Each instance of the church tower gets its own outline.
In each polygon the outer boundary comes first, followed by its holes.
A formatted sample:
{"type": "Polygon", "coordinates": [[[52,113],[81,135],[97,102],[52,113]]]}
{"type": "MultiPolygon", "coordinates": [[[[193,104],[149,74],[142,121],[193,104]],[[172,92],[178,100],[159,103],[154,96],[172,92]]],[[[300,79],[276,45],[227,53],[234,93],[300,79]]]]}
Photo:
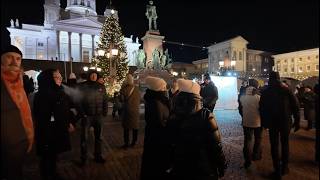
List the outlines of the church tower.
{"type": "Polygon", "coordinates": [[[44,9],[44,25],[45,29],[52,29],[53,27],[53,23],[58,20],[59,20],[60,16],[60,0],[45,0],[44,9]]]}

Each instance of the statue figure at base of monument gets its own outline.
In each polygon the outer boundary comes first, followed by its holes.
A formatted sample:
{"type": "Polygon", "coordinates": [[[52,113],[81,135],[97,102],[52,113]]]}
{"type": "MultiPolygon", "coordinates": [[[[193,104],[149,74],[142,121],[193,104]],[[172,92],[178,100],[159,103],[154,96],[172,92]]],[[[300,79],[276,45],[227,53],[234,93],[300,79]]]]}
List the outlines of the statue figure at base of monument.
{"type": "Polygon", "coordinates": [[[137,62],[136,65],[138,69],[140,69],[146,67],[146,55],[143,49],[139,49],[137,53],[137,57],[136,55],[137,59],[136,57],[137,61],[135,62],[137,62]]]}
{"type": "Polygon", "coordinates": [[[157,30],[157,26],[156,19],[157,19],[156,6],[153,5],[153,1],[149,1],[149,5],[147,5],[146,11],[146,15],[149,21],[149,30],[157,30]],[[153,29],[152,26],[152,21],[153,23],[153,29]]]}
{"type": "Polygon", "coordinates": [[[155,69],[159,70],[161,67],[160,62],[160,58],[161,54],[159,50],[158,49],[154,49],[153,53],[152,54],[152,59],[153,69],[155,69]]]}

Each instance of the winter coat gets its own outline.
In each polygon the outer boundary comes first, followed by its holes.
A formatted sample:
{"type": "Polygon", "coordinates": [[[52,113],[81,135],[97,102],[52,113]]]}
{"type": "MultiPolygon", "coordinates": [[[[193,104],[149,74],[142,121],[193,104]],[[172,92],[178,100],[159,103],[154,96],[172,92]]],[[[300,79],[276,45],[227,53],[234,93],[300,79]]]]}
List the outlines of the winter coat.
{"type": "Polygon", "coordinates": [[[1,151],[1,155],[5,154],[9,150],[13,148],[19,147],[22,144],[26,144],[27,141],[28,143],[27,137],[20,114],[20,112],[17,106],[11,97],[4,83],[1,78],[1,151]]]}
{"type": "Polygon", "coordinates": [[[200,96],[190,93],[180,92],[176,99],[176,107],[174,108],[175,118],[170,123],[169,127],[172,128],[173,135],[174,153],[173,168],[172,173],[177,177],[195,178],[206,177],[218,178],[218,176],[223,176],[226,165],[225,157],[222,150],[220,133],[218,129],[217,123],[212,113],[207,109],[199,109],[195,107],[201,100],[200,96]]]}
{"type": "Polygon", "coordinates": [[[133,85],[125,85],[120,91],[120,101],[122,102],[123,106],[121,110],[121,114],[122,124],[123,127],[129,129],[138,129],[139,127],[139,123],[140,115],[139,111],[140,105],[140,92],[138,88],[133,85]],[[131,94],[130,96],[130,93],[131,89],[134,88],[131,94]]]}
{"type": "Polygon", "coordinates": [[[254,128],[261,127],[261,122],[259,110],[259,106],[260,96],[257,94],[253,92],[255,88],[251,86],[250,86],[246,88],[246,93],[240,97],[240,101],[242,108],[242,115],[243,113],[242,121],[242,125],[245,127],[249,127],[254,128]]]}
{"type": "Polygon", "coordinates": [[[270,85],[262,92],[259,105],[259,110],[261,119],[262,127],[269,128],[273,128],[288,131],[288,133],[292,126],[292,120],[291,116],[293,115],[294,119],[294,124],[299,124],[300,122],[299,104],[296,98],[291,91],[287,88],[283,86],[278,82],[270,85]]]}
{"type": "Polygon", "coordinates": [[[39,90],[35,95],[33,105],[34,103],[33,112],[35,120],[35,136],[37,152],[38,155],[42,155],[45,154],[45,151],[50,151],[55,153],[59,153],[67,151],[71,149],[70,139],[68,129],[70,123],[75,123],[70,108],[71,101],[70,97],[65,94],[62,87],[56,87],[44,90],[39,90]]]}
{"type": "Polygon", "coordinates": [[[201,83],[201,89],[200,94],[203,99],[203,106],[206,107],[211,107],[216,104],[216,102],[218,99],[218,92],[217,88],[211,80],[208,84],[203,83],[202,85],[201,83]]]}
{"type": "Polygon", "coordinates": [[[170,166],[171,145],[169,139],[167,128],[167,122],[169,118],[169,101],[166,95],[166,91],[155,91],[147,89],[144,96],[145,104],[145,117],[146,125],[145,130],[144,147],[142,159],[141,174],[141,180],[160,179],[165,179],[164,177],[166,173],[165,172],[170,166]]]}
{"type": "Polygon", "coordinates": [[[79,90],[80,89],[82,93],[81,98],[80,110],[79,110],[81,114],[89,116],[98,116],[102,115],[106,117],[108,109],[107,104],[107,97],[105,87],[97,82],[88,80],[79,85],[79,90]]]}

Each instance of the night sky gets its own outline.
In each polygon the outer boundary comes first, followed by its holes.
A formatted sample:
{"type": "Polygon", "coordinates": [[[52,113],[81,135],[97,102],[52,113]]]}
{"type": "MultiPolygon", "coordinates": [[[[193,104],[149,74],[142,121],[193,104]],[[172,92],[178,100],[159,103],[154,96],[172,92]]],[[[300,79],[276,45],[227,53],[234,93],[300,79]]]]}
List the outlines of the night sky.
{"type": "MultiPolygon", "coordinates": [[[[263,1],[255,0],[198,0],[194,1],[180,0],[154,0],[154,4],[157,6],[158,20],[158,25],[161,35],[165,36],[165,40],[199,46],[208,46],[216,42],[220,42],[240,35],[246,39],[249,43],[248,48],[267,51],[277,53],[281,53],[312,48],[319,47],[319,4],[318,0],[285,0],[284,2],[279,0],[267,0],[263,1]]],[[[113,0],[113,5],[119,12],[120,24],[126,37],[133,36],[143,37],[148,27],[145,11],[147,0],[113,0]]],[[[11,18],[19,18],[20,22],[27,24],[43,24],[43,0],[2,0],[1,11],[1,18],[2,30],[4,25],[9,26],[9,22],[11,18]]],[[[207,57],[206,52],[200,48],[194,48],[169,44],[165,44],[175,61],[180,61],[189,62],[201,58],[207,57]]],[[[101,15],[104,11],[108,0],[97,0],[97,13],[101,15]]],[[[66,0],[61,2],[62,7],[66,7],[66,0]]],[[[5,33],[1,32],[3,40],[5,33]]]]}

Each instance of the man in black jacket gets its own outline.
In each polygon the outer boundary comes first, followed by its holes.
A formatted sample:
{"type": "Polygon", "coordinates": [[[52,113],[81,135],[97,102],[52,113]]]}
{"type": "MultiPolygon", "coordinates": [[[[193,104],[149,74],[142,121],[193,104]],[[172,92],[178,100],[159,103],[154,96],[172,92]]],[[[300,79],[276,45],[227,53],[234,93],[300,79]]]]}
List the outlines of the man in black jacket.
{"type": "Polygon", "coordinates": [[[87,158],[87,139],[89,128],[92,126],[94,129],[95,143],[95,147],[94,154],[96,163],[104,163],[105,161],[101,154],[102,132],[103,125],[103,121],[107,114],[107,99],[105,87],[97,82],[96,82],[98,74],[95,70],[88,73],[88,80],[79,85],[82,92],[82,96],[80,106],[80,113],[82,117],[81,124],[81,158],[82,162],[81,165],[85,165],[87,158]]]}
{"type": "Polygon", "coordinates": [[[218,99],[218,92],[217,88],[213,82],[212,82],[209,74],[207,72],[204,76],[204,83],[201,84],[201,89],[200,94],[203,99],[203,106],[204,108],[208,108],[211,112],[214,110],[216,102],[218,99]]]}
{"type": "Polygon", "coordinates": [[[276,179],[281,179],[281,175],[289,174],[288,162],[289,158],[289,134],[292,126],[296,132],[300,127],[299,122],[300,124],[299,104],[296,98],[290,90],[286,87],[282,85],[280,81],[280,77],[278,72],[270,72],[268,86],[263,92],[262,91],[259,108],[262,122],[262,126],[269,129],[269,135],[271,147],[271,152],[273,161],[273,165],[275,170],[274,175],[276,179]],[[280,158],[278,148],[279,150],[279,139],[280,137],[281,149],[281,160],[280,158]],[[294,118],[294,122],[292,125],[292,114],[294,118]]]}

